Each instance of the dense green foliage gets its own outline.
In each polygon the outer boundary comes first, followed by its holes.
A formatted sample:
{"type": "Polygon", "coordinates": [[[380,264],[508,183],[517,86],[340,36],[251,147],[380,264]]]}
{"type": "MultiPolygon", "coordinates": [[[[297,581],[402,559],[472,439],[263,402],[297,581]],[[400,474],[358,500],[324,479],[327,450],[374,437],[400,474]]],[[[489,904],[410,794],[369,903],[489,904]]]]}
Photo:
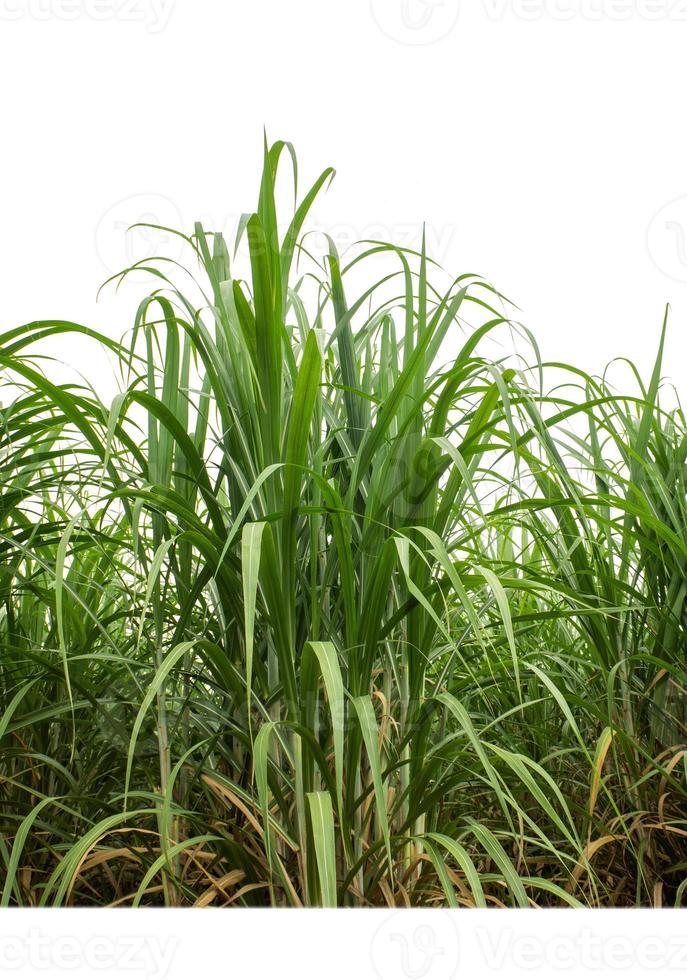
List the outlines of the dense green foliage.
{"type": "Polygon", "coordinates": [[[0,412],[0,892],[4,904],[393,905],[682,905],[687,884],[687,737],[685,699],[687,429],[680,408],[661,406],[661,352],[646,384],[631,368],[628,395],[569,366],[542,364],[532,338],[510,323],[504,299],[473,275],[450,281],[425,255],[378,242],[366,243],[345,263],[332,245],[322,262],[309,253],[304,219],[332,172],[324,172],[281,231],[273,193],[280,157],[292,149],[280,143],[267,151],[257,211],[241,222],[239,238],[249,257],[245,278],[237,276],[224,238],[199,227],[185,241],[189,269],[163,259],[147,263],[157,288],[140,303],[132,333],[119,344],[74,323],[38,321],[0,334],[2,405],[0,412]],[[120,373],[120,393],[106,405],[95,387],[58,380],[40,344],[66,331],[107,348],[120,373]],[[484,352],[515,331],[520,354],[496,359],[484,352]]]}

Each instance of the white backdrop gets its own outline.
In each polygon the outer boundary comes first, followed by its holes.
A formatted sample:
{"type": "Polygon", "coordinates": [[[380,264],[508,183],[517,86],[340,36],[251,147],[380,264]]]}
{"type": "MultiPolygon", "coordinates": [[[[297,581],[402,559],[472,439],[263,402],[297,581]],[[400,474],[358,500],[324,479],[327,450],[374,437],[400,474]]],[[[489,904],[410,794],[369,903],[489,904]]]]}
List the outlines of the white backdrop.
{"type": "MultiPolygon", "coordinates": [[[[332,163],[339,174],[313,219],[340,241],[382,235],[415,245],[424,219],[431,251],[453,272],[478,271],[518,303],[546,358],[570,360],[596,372],[614,355],[625,354],[649,371],[666,302],[673,304],[666,369],[687,396],[687,131],[684,118],[687,0],[462,0],[323,0],[0,0],[0,329],[43,316],[78,319],[119,338],[131,323],[137,290],[95,301],[96,289],[108,275],[159,245],[139,234],[127,245],[123,229],[137,220],[231,228],[239,213],[254,206],[261,163],[262,131],[296,142],[305,179],[332,163]]],[[[396,955],[399,938],[413,957],[427,954],[425,920],[393,919],[393,931],[368,919],[341,947],[342,919],[318,922],[280,920],[302,959],[307,945],[314,957],[309,976],[448,977],[459,946],[431,923],[432,962],[406,969],[396,955]],[[336,942],[340,959],[326,962],[336,942]]],[[[165,974],[128,963],[129,975],[175,978],[212,961],[227,969],[227,936],[235,968],[252,966],[265,922],[253,916],[230,933],[208,918],[189,926],[147,917],[149,935],[175,934],[183,945],[165,974]]],[[[608,938],[619,928],[626,976],[683,975],[684,929],[671,919],[653,920],[640,913],[630,928],[607,916],[597,928],[608,938]]],[[[538,919],[529,953],[507,936],[500,964],[493,965],[461,923],[460,954],[470,976],[550,976],[559,966],[560,945],[546,944],[583,921],[538,919]]],[[[1,927],[3,966],[19,978],[45,975],[45,969],[28,958],[23,919],[1,927]]],[[[124,962],[91,947],[68,967],[51,959],[54,975],[91,976],[96,952],[101,976],[123,976],[124,962]]],[[[61,341],[55,352],[93,378],[108,367],[76,344],[61,341]]],[[[96,928],[101,939],[129,926],[94,921],[88,928],[74,912],[64,931],[85,941],[96,928]]],[[[590,970],[617,969],[617,948],[603,945],[590,970]]],[[[261,950],[285,976],[285,937],[261,950]]],[[[563,976],[588,975],[576,946],[563,976]]],[[[55,919],[40,920],[43,930],[62,931],[55,919]]]]}
{"type": "Polygon", "coordinates": [[[7,911],[0,937],[0,967],[3,977],[19,980],[61,977],[82,980],[182,980],[196,976],[279,978],[285,980],[484,980],[539,980],[619,977],[628,980],[683,980],[687,966],[687,941],[682,910],[639,911],[491,910],[176,910],[35,909],[7,911]]]}
{"type": "MultiPolygon", "coordinates": [[[[687,308],[687,132],[684,121],[687,0],[288,0],[0,0],[0,81],[2,88],[2,148],[0,190],[0,323],[5,327],[46,315],[79,319],[119,337],[130,322],[134,296],[94,298],[105,276],[151,246],[141,235],[126,247],[123,228],[139,218],[190,224],[198,217],[221,228],[255,205],[263,124],[271,137],[295,141],[305,178],[331,163],[339,174],[315,218],[341,239],[383,233],[405,243],[418,241],[421,221],[427,221],[429,248],[452,271],[479,271],[521,307],[523,320],[536,332],[546,359],[570,359],[595,372],[618,353],[650,366],[666,301],[673,307],[666,369],[687,395],[684,361],[687,308]]],[[[82,351],[62,347],[63,357],[77,361],[82,351]]]]}

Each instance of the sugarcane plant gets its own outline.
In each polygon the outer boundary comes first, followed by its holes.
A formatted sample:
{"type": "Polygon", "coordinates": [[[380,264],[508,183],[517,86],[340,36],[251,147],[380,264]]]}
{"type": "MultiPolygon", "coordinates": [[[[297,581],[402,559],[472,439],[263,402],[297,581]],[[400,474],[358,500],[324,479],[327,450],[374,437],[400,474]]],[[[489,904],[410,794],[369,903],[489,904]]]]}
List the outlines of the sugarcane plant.
{"type": "Polygon", "coordinates": [[[317,255],[306,233],[308,213],[334,175],[327,168],[299,200],[294,148],[267,144],[257,210],[241,219],[231,249],[224,235],[197,225],[191,235],[178,230],[186,259],[149,258],[114,276],[117,283],[144,269],[152,279],[127,335],[117,341],[75,322],[37,321],[1,333],[0,520],[0,889],[3,905],[116,904],[326,906],[682,905],[686,886],[687,748],[685,704],[685,421],[678,402],[661,384],[665,323],[651,380],[635,372],[627,392],[571,366],[547,365],[506,299],[476,274],[450,278],[428,255],[423,235],[416,249],[370,240],[342,256],[331,238],[317,255]],[[40,346],[64,333],[106,349],[116,368],[117,394],[105,401],[97,379],[65,382],[40,346]],[[291,167],[297,203],[287,224],[279,221],[274,190],[284,159],[291,167]]]}

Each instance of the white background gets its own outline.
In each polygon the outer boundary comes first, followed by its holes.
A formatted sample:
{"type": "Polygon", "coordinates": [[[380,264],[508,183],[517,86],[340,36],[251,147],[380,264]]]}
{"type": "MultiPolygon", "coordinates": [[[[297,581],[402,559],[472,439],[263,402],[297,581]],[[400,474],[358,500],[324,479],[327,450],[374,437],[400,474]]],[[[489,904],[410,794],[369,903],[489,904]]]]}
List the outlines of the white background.
{"type": "Polygon", "coordinates": [[[197,976],[298,980],[546,980],[592,976],[605,980],[617,976],[627,980],[683,980],[687,966],[687,934],[683,911],[635,912],[481,911],[373,910],[361,911],[241,910],[141,911],[83,910],[24,910],[6,913],[0,923],[0,969],[7,980],[70,976],[74,980],[184,980],[197,976]]]}
{"type": "MultiPolygon", "coordinates": [[[[254,206],[261,161],[263,124],[271,138],[291,139],[299,151],[304,181],[332,163],[339,173],[314,220],[341,240],[380,235],[415,244],[425,220],[431,251],[451,272],[480,272],[517,303],[548,359],[571,360],[594,372],[622,353],[649,371],[666,301],[673,305],[666,369],[686,395],[687,245],[687,132],[684,113],[687,36],[687,0],[464,0],[460,11],[455,0],[244,0],[0,0],[0,271],[0,328],[47,316],[80,320],[119,338],[131,323],[136,290],[94,301],[99,283],[151,246],[143,237],[126,246],[123,228],[139,219],[232,229],[238,215],[254,206]]],[[[256,969],[256,949],[278,959],[262,975],[286,975],[289,948],[299,963],[312,953],[309,976],[445,977],[455,948],[444,919],[432,924],[435,945],[448,952],[423,961],[424,938],[409,922],[392,926],[416,958],[404,969],[398,943],[383,924],[338,919],[327,928],[305,920],[282,920],[268,948],[260,944],[265,920],[247,918],[238,930],[205,915],[194,927],[147,918],[147,926],[113,925],[113,930],[184,937],[170,978],[214,962],[256,969]]],[[[602,915],[596,930],[632,942],[656,934],[666,942],[684,932],[672,919],[638,919],[622,926],[602,915]]],[[[581,960],[564,969],[546,948],[538,967],[518,965],[509,945],[501,976],[587,975],[581,960]]],[[[591,975],[672,976],[672,961],[646,961],[634,946],[629,968],[601,960],[591,975]]],[[[463,918],[459,943],[468,976],[494,976],[463,918]]],[[[52,962],[47,972],[26,960],[7,976],[93,975],[94,966],[81,956],[81,974],[52,962]]],[[[82,938],[109,932],[103,919],[85,921],[75,913],[69,924],[49,926],[82,938]]],[[[583,928],[581,918],[545,928],[540,917],[523,934],[538,939],[583,928]]],[[[67,343],[56,352],[94,379],[101,366],[67,343]]],[[[25,935],[29,921],[6,915],[0,923],[0,937],[25,935]]],[[[154,977],[145,966],[128,974],[121,963],[98,975],[154,977]]],[[[488,920],[494,929],[511,929],[504,917],[488,920]]]]}
{"type": "MultiPolygon", "coordinates": [[[[666,302],[673,304],[666,370],[686,395],[687,245],[687,138],[684,109],[687,38],[687,0],[462,0],[392,0],[0,0],[1,169],[0,186],[0,326],[51,316],[80,320],[120,338],[131,322],[135,290],[116,300],[110,290],[96,305],[95,292],[106,276],[152,247],[139,233],[127,247],[123,228],[139,219],[232,228],[238,214],[255,207],[263,124],[271,137],[295,142],[305,181],[332,163],[338,176],[314,218],[343,240],[383,233],[406,244],[418,242],[421,223],[427,221],[429,247],[451,272],[478,271],[520,306],[523,321],[536,332],[545,358],[570,360],[594,372],[622,353],[649,371],[666,302]]],[[[58,352],[74,363],[83,352],[67,345],[58,352]]]]}

